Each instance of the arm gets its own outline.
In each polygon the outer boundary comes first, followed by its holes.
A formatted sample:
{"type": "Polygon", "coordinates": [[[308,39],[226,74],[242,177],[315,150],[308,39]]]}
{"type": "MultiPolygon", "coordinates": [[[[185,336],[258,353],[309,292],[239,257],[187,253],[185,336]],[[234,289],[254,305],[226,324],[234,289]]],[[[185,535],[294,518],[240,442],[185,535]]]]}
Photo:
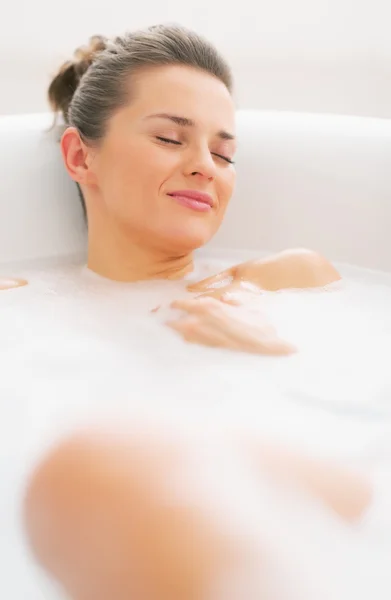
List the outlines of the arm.
{"type": "Polygon", "coordinates": [[[19,287],[27,285],[27,281],[26,281],[22,279],[0,278],[0,291],[19,287]]]}

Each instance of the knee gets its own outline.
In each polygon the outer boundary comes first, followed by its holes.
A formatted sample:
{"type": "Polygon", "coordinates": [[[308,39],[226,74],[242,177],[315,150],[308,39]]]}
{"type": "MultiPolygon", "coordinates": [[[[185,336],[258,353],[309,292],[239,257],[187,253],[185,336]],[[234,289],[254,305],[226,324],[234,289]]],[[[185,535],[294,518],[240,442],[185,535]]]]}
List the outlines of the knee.
{"type": "Polygon", "coordinates": [[[136,437],[119,440],[115,437],[86,432],[65,440],[49,453],[32,476],[26,497],[25,510],[27,531],[31,546],[38,560],[62,584],[72,597],[79,597],[81,590],[88,591],[84,597],[97,599],[111,597],[120,599],[130,597],[140,588],[148,588],[153,597],[174,600],[183,597],[202,598],[226,552],[217,531],[211,531],[204,514],[200,513],[197,506],[178,503],[178,497],[172,496],[169,485],[174,484],[174,494],[183,473],[184,460],[181,445],[175,441],[166,443],[160,439],[136,437]]]}
{"type": "Polygon", "coordinates": [[[163,449],[158,453],[144,440],[119,441],[114,435],[88,431],[73,436],[64,440],[47,454],[32,476],[25,499],[25,521],[29,542],[35,556],[44,568],[59,581],[71,597],[79,597],[82,589],[85,598],[115,597],[119,599],[130,595],[136,581],[129,574],[135,570],[132,561],[135,554],[143,554],[146,541],[153,539],[152,524],[158,525],[153,508],[154,498],[161,498],[158,481],[167,470],[163,466],[163,449]],[[143,530],[139,527],[143,520],[143,530]]]}
{"type": "Polygon", "coordinates": [[[72,533],[80,532],[88,523],[93,526],[94,515],[99,511],[118,510],[121,498],[126,493],[134,511],[141,502],[145,502],[151,485],[157,486],[170,462],[169,449],[156,441],[147,440],[130,436],[121,438],[110,432],[94,431],[83,431],[63,440],[47,454],[33,474],[28,486],[25,501],[25,521],[29,538],[33,549],[45,563],[48,558],[48,552],[55,546],[58,550],[60,538],[64,548],[66,539],[70,538],[72,533]],[[58,542],[54,544],[54,537],[58,542]]]}
{"type": "MultiPolygon", "coordinates": [[[[25,525],[29,543],[33,552],[40,563],[55,575],[62,576],[59,571],[60,565],[72,559],[72,553],[76,550],[75,543],[75,533],[82,517],[82,507],[87,508],[85,501],[88,487],[92,484],[92,440],[83,434],[64,440],[57,446],[50,450],[32,474],[27,489],[24,506],[25,525]]],[[[92,485],[90,494],[95,494],[92,485]]]]}

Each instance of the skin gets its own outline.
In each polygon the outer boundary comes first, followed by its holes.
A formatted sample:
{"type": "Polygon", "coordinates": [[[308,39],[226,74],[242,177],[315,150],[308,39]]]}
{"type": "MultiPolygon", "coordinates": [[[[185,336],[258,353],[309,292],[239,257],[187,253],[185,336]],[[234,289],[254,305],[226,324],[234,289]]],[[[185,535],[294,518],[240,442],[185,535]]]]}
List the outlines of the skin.
{"type": "MultiPolygon", "coordinates": [[[[119,281],[132,281],[161,278],[170,279],[180,278],[193,269],[193,250],[208,243],[220,226],[235,185],[235,170],[232,161],[235,151],[235,108],[228,90],[219,80],[207,73],[183,66],[174,65],[140,70],[130,78],[131,101],[111,116],[104,137],[99,143],[84,143],[76,129],[68,128],[63,135],[61,147],[68,174],[81,185],[86,203],[89,226],[88,266],[100,275],[119,281]],[[197,212],[177,203],[169,194],[183,188],[209,193],[213,200],[212,211],[197,212]]],[[[322,286],[339,279],[339,275],[328,261],[314,252],[300,250],[285,252],[271,258],[247,262],[190,287],[190,291],[202,292],[220,299],[236,291],[244,284],[250,284],[257,289],[275,290],[287,287],[305,287],[322,286]],[[216,291],[215,286],[228,278],[228,284],[216,291]]],[[[219,320],[216,306],[192,303],[183,308],[192,314],[169,325],[190,342],[264,354],[290,354],[294,349],[261,323],[252,332],[239,313],[221,311],[219,320]],[[238,335],[240,326],[244,333],[238,335]]]]}
{"type": "Polygon", "coordinates": [[[220,226],[235,184],[235,169],[231,163],[235,150],[235,136],[235,112],[232,98],[223,83],[207,73],[183,66],[164,66],[141,70],[129,80],[132,101],[114,114],[109,120],[104,138],[97,144],[85,144],[75,128],[68,128],[63,136],[61,146],[65,164],[70,176],[81,185],[86,203],[89,226],[88,264],[91,269],[108,278],[123,281],[157,278],[179,278],[192,269],[194,250],[208,242],[220,226]],[[197,212],[179,204],[168,194],[185,188],[209,193],[213,200],[213,209],[207,212],[197,212]],[[168,115],[183,118],[174,120],[153,115],[168,115]],[[164,142],[162,138],[175,143],[164,142]]]}
{"type": "MultiPolygon", "coordinates": [[[[134,431],[125,436],[115,432],[105,434],[89,431],[72,437],[51,451],[34,473],[29,485],[26,500],[26,525],[31,545],[39,561],[63,585],[73,600],[127,600],[133,596],[141,600],[202,600],[210,595],[214,585],[254,559],[254,550],[246,537],[232,531],[231,520],[223,521],[216,518],[216,489],[203,486],[203,463],[193,461],[202,444],[182,440],[175,436],[145,435],[134,431]],[[201,488],[206,491],[206,495],[198,493],[201,488]]],[[[371,501],[371,487],[369,482],[334,465],[311,460],[282,448],[238,441],[235,450],[252,463],[254,477],[269,475],[276,483],[289,484],[298,488],[341,518],[352,524],[359,519],[371,501]]],[[[213,450],[207,462],[214,463],[213,450]]]]}
{"type": "Polygon", "coordinates": [[[304,249],[294,249],[285,251],[273,256],[262,259],[248,261],[230,268],[218,274],[189,286],[189,291],[196,292],[211,292],[217,297],[239,289],[243,283],[252,285],[252,291],[256,293],[262,290],[273,291],[284,289],[301,288],[299,289],[324,287],[341,279],[340,275],[330,262],[318,253],[304,249]]]}
{"type": "Polygon", "coordinates": [[[26,280],[22,279],[6,278],[2,278],[4,279],[0,279],[0,291],[8,290],[11,289],[25,286],[28,282],[26,280]]]}
{"type": "MultiPolygon", "coordinates": [[[[142,69],[128,80],[132,100],[109,118],[103,139],[93,143],[83,141],[75,128],[69,127],[62,136],[61,147],[65,165],[70,176],[81,186],[86,204],[89,225],[88,266],[102,276],[119,281],[132,281],[160,278],[171,279],[180,278],[193,269],[193,250],[207,243],[220,227],[235,184],[235,171],[232,161],[235,151],[235,110],[231,96],[222,82],[207,73],[184,66],[171,65],[162,67],[142,69]],[[182,188],[209,193],[214,205],[209,212],[196,212],[177,203],[169,194],[182,188]]],[[[327,285],[341,277],[328,261],[316,253],[305,250],[291,250],[270,258],[244,263],[190,287],[190,291],[202,292],[220,300],[237,291],[245,284],[250,284],[257,290],[275,290],[292,287],[301,288],[327,285]],[[227,284],[215,289],[226,279],[227,284]]],[[[261,324],[251,332],[239,314],[222,312],[218,320],[216,306],[202,304],[197,308],[194,303],[183,308],[192,316],[169,324],[189,341],[264,354],[290,354],[293,350],[291,345],[280,340],[261,324]],[[239,325],[243,330],[243,335],[236,335],[239,325]],[[222,325],[227,331],[221,335],[222,325]]],[[[25,285],[23,280],[5,280],[0,283],[0,290],[25,285]]]]}
{"type": "Polygon", "coordinates": [[[26,499],[26,524],[32,546],[39,560],[63,585],[73,600],[127,600],[134,597],[143,600],[195,600],[203,598],[217,571],[229,564],[229,553],[225,546],[224,533],[216,531],[202,510],[198,510],[190,495],[188,502],[174,501],[167,481],[180,486],[188,460],[186,447],[171,440],[144,438],[133,432],[126,438],[112,434],[104,435],[88,432],[67,440],[49,454],[33,476],[26,499]]]}
{"type": "MultiPolygon", "coordinates": [[[[217,347],[254,354],[264,355],[287,356],[296,352],[296,348],[291,344],[281,339],[276,330],[261,313],[257,312],[256,317],[251,318],[251,314],[238,310],[237,306],[229,306],[223,298],[223,302],[211,297],[205,297],[197,299],[180,300],[173,303],[172,308],[182,310],[184,314],[182,318],[166,323],[169,327],[178,332],[187,342],[212,347],[217,347]]],[[[229,298],[227,302],[237,304],[235,298],[229,298]]]]}
{"type": "Polygon", "coordinates": [[[269,474],[277,480],[290,483],[305,491],[314,498],[318,499],[333,512],[346,521],[353,524],[360,520],[372,500],[372,486],[368,478],[361,474],[352,472],[331,462],[316,460],[302,455],[289,448],[278,447],[270,444],[264,445],[255,442],[252,451],[261,471],[269,474]]]}
{"type": "Polygon", "coordinates": [[[293,288],[306,288],[323,287],[340,280],[340,275],[326,259],[317,253],[306,250],[289,250],[265,259],[249,261],[235,266],[205,280],[188,286],[189,291],[203,293],[195,299],[173,302],[172,307],[183,311],[183,317],[166,324],[181,335],[186,342],[262,355],[289,356],[297,351],[294,345],[280,338],[276,330],[264,315],[257,311],[255,318],[248,311],[238,310],[240,306],[244,307],[265,290],[272,291],[293,288]]]}
{"type": "MultiPolygon", "coordinates": [[[[126,600],[133,596],[141,600],[204,600],[217,581],[245,562],[252,550],[211,518],[208,502],[196,503],[198,484],[202,477],[183,442],[138,436],[101,435],[91,431],[64,441],[47,455],[30,480],[25,505],[26,525],[30,543],[40,563],[61,582],[74,600],[126,600]],[[173,497],[167,482],[172,482],[177,490],[185,485],[183,497],[173,497]]],[[[67,128],[61,143],[64,161],[70,176],[81,185],[86,201],[89,225],[88,266],[107,278],[126,282],[154,278],[179,278],[192,269],[193,251],[208,242],[220,226],[234,187],[235,168],[221,156],[232,159],[235,141],[221,138],[221,133],[234,135],[234,106],[225,85],[207,74],[184,67],[171,66],[140,71],[132,82],[132,101],[112,116],[100,144],[85,144],[75,129],[67,128]],[[174,202],[168,193],[185,187],[206,192],[213,197],[213,209],[206,213],[195,213],[174,202]],[[188,119],[187,125],[166,117],[151,117],[157,114],[173,115],[188,119]],[[175,145],[162,141],[161,137],[179,142],[175,145]]],[[[325,466],[274,448],[261,447],[250,450],[258,471],[295,484],[349,522],[358,519],[370,501],[370,485],[330,465],[325,466]]],[[[175,305],[193,318],[192,330],[170,324],[191,341],[260,353],[292,352],[267,323],[259,325],[256,335],[219,301],[198,299],[175,305]]],[[[247,281],[265,289],[329,284],[329,265],[324,263],[327,278],[312,270],[314,254],[298,254],[282,260],[249,262],[228,273],[234,285],[247,281]],[[310,282],[302,277],[310,272],[310,282]]],[[[212,291],[217,279],[201,283],[197,291],[212,291]]]]}

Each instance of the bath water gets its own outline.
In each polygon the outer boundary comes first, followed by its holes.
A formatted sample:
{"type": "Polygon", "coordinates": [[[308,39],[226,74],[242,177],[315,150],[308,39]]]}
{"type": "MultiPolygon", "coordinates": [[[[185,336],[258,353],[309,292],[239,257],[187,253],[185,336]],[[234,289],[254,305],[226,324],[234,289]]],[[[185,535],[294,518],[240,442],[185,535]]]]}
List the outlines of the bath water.
{"type": "MultiPolygon", "coordinates": [[[[250,306],[255,320],[258,311],[267,315],[283,338],[295,344],[300,352],[290,357],[261,357],[189,345],[164,325],[164,321],[172,315],[169,306],[172,300],[187,296],[186,284],[217,272],[239,260],[233,254],[224,258],[200,257],[194,272],[183,281],[159,281],[130,284],[110,282],[90,272],[81,264],[24,265],[2,270],[4,276],[20,276],[29,280],[28,286],[0,293],[0,541],[0,558],[7,567],[2,575],[4,596],[14,600],[53,600],[40,587],[39,579],[26,552],[21,529],[20,506],[26,479],[35,462],[50,443],[73,428],[87,423],[116,421],[124,423],[140,419],[202,431],[232,430],[294,445],[316,456],[334,457],[349,464],[370,468],[374,465],[391,470],[391,442],[387,445],[391,422],[391,276],[342,266],[343,281],[324,289],[260,294],[250,306]],[[157,306],[162,306],[157,313],[150,312],[157,306]]],[[[386,552],[391,552],[390,536],[386,552]]]]}

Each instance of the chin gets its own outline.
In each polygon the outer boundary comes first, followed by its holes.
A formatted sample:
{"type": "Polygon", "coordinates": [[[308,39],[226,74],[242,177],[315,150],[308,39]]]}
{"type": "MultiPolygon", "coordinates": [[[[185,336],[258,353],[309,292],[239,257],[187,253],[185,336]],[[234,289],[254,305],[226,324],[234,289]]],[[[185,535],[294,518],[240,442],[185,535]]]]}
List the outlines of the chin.
{"type": "Polygon", "coordinates": [[[163,238],[163,245],[173,253],[182,255],[187,254],[204,246],[211,240],[215,233],[215,228],[204,226],[207,224],[197,223],[187,223],[183,225],[183,227],[178,226],[165,229],[163,233],[161,230],[159,237],[163,238]]]}
{"type": "Polygon", "coordinates": [[[179,254],[187,254],[196,250],[206,245],[212,238],[214,234],[207,232],[197,232],[193,231],[185,232],[175,235],[170,235],[167,239],[168,244],[173,250],[179,254]]]}

